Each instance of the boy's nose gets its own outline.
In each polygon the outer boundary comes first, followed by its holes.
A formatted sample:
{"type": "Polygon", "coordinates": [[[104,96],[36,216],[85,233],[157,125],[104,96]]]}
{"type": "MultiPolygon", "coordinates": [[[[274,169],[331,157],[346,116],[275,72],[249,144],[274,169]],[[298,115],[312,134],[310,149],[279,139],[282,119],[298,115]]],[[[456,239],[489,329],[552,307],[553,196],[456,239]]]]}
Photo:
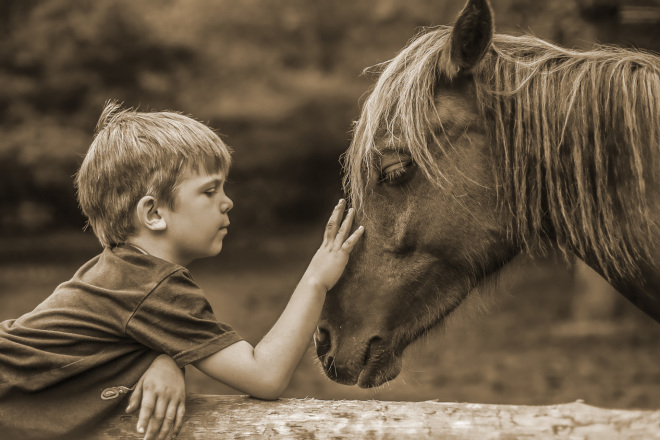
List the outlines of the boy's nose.
{"type": "Polygon", "coordinates": [[[223,213],[227,213],[228,212],[232,209],[234,205],[232,200],[228,197],[225,197],[225,199],[222,203],[221,206],[221,210],[223,213]]]}

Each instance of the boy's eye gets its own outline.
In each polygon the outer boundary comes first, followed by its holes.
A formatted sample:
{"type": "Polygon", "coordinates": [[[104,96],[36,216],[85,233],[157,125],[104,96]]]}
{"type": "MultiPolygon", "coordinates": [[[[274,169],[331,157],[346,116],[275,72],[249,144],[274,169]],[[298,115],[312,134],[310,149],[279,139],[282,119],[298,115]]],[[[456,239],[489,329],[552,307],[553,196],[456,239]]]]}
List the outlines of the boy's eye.
{"type": "Polygon", "coordinates": [[[206,194],[210,196],[215,195],[217,193],[217,189],[215,188],[211,188],[207,190],[206,189],[205,194],[206,194]]]}

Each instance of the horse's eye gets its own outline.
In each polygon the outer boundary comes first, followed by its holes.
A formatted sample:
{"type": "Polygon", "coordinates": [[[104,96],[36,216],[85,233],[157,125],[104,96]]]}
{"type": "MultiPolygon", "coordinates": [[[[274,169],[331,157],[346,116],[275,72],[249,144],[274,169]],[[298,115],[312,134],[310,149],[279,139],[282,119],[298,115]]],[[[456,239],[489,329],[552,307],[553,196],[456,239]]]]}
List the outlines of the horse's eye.
{"type": "Polygon", "coordinates": [[[387,165],[382,168],[379,180],[380,183],[391,184],[395,184],[402,183],[406,179],[413,164],[412,159],[405,159],[391,164],[387,165]]]}

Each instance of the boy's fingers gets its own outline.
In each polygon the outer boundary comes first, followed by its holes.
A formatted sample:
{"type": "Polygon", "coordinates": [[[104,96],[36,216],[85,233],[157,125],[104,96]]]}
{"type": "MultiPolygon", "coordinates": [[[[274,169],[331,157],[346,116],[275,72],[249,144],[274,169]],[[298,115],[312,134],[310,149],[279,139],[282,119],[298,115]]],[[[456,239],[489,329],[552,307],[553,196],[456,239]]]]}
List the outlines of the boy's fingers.
{"type": "Polygon", "coordinates": [[[129,404],[126,409],[127,413],[133,412],[140,405],[140,401],[142,397],[142,377],[135,387],[133,391],[129,400],[129,404]]]}
{"type": "Polygon", "coordinates": [[[170,401],[165,414],[164,418],[157,440],[164,440],[172,427],[177,413],[177,403],[174,401],[170,401]]]}
{"type": "Polygon", "coordinates": [[[341,247],[349,233],[353,221],[354,215],[354,209],[350,208],[337,234],[335,239],[335,243],[337,247],[341,247]]]}
{"type": "Polygon", "coordinates": [[[151,392],[146,392],[143,397],[137,425],[137,429],[139,434],[145,433],[146,428],[155,406],[155,395],[151,392]]]}
{"type": "Polygon", "coordinates": [[[184,403],[180,403],[177,410],[175,423],[173,428],[172,431],[172,437],[176,437],[179,433],[183,424],[184,417],[185,413],[185,405],[184,403]]]}
{"type": "Polygon", "coordinates": [[[146,434],[143,440],[154,440],[158,434],[161,428],[165,414],[166,410],[166,403],[163,399],[159,399],[157,402],[151,418],[150,418],[146,434]]]}
{"type": "Polygon", "coordinates": [[[335,239],[344,210],[345,206],[345,199],[340,199],[331,216],[326,226],[324,237],[324,242],[328,243],[332,243],[335,239]]]}
{"type": "Polygon", "coordinates": [[[342,250],[346,251],[351,252],[353,248],[361,236],[363,235],[364,231],[364,227],[360,225],[343,244],[342,246],[342,250]]]}

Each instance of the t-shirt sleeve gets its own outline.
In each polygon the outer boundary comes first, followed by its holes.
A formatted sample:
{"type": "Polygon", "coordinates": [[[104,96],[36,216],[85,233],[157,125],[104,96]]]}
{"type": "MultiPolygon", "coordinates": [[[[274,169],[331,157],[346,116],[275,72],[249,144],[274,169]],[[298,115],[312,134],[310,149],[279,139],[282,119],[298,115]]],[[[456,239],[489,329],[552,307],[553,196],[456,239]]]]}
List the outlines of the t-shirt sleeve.
{"type": "Polygon", "coordinates": [[[157,351],[170,355],[180,368],[219,351],[243,339],[228,325],[218,321],[201,289],[185,270],[179,270],[168,276],[154,289],[150,292],[136,309],[126,325],[126,333],[137,341],[157,351]]]}

